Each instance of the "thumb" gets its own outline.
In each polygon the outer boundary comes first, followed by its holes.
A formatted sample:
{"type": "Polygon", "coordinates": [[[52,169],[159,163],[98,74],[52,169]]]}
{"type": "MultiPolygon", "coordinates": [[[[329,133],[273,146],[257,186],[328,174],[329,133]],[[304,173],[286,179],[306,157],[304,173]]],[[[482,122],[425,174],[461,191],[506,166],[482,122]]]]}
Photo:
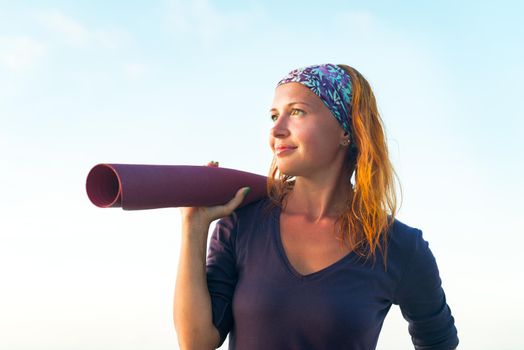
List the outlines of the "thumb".
{"type": "Polygon", "coordinates": [[[247,196],[251,189],[250,187],[243,187],[238,190],[235,195],[233,199],[230,200],[226,205],[227,209],[231,212],[235,210],[243,201],[247,196]]]}
{"type": "Polygon", "coordinates": [[[230,215],[242,202],[247,194],[251,189],[248,187],[243,187],[238,190],[233,198],[228,202],[226,204],[209,208],[211,210],[210,215],[212,221],[218,218],[224,217],[230,215]]]}

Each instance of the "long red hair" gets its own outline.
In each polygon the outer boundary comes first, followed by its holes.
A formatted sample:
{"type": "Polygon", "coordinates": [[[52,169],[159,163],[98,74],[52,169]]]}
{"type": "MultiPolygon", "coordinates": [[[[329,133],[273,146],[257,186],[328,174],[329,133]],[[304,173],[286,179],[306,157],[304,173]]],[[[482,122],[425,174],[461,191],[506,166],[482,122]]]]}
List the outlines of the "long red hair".
{"type": "MultiPolygon", "coordinates": [[[[352,115],[351,136],[356,145],[358,150],[354,152],[347,151],[344,168],[349,170],[348,183],[354,174],[355,182],[354,187],[349,185],[344,213],[337,218],[337,227],[342,243],[363,258],[375,257],[377,250],[383,254],[385,264],[387,256],[387,232],[393,223],[398,209],[394,180],[398,178],[389,158],[384,127],[377,107],[376,100],[370,85],[364,77],[355,69],[349,66],[341,64],[337,66],[342,68],[349,74],[352,84],[352,99],[350,109],[352,115]]],[[[294,181],[292,176],[281,173],[276,165],[276,158],[273,158],[269,173],[267,184],[267,191],[272,204],[282,207],[285,196],[293,189],[294,181]]],[[[399,188],[402,197],[402,189],[399,180],[399,188]]]]}

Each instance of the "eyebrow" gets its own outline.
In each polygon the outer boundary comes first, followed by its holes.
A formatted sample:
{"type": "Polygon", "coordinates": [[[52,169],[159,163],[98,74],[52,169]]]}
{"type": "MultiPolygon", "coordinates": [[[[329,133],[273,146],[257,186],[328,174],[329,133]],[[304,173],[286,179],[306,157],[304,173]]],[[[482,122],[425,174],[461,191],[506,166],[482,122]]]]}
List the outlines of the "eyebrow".
{"type": "MultiPolygon", "coordinates": [[[[310,107],[312,107],[311,105],[305,102],[297,101],[293,102],[291,102],[286,105],[286,107],[287,107],[297,104],[302,104],[306,105],[310,107]]],[[[277,111],[277,109],[276,108],[272,108],[268,111],[270,112],[273,111],[277,111]]]]}

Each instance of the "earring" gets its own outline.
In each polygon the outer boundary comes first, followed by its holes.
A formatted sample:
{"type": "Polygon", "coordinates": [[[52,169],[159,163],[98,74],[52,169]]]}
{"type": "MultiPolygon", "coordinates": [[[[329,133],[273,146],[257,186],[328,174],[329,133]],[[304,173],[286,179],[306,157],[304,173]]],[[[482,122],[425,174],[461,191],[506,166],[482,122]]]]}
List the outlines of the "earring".
{"type": "Polygon", "coordinates": [[[341,145],[346,146],[348,146],[350,141],[349,139],[344,139],[342,143],[341,144],[341,145]]]}

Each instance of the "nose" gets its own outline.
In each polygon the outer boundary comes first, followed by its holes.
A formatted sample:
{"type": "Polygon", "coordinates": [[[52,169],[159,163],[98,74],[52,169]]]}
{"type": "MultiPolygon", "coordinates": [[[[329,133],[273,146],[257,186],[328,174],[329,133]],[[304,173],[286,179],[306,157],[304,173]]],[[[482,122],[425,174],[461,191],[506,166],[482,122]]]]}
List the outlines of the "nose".
{"type": "Polygon", "coordinates": [[[287,124],[287,118],[283,115],[278,117],[273,126],[270,130],[270,135],[275,138],[283,138],[288,137],[290,133],[287,124]]]}

